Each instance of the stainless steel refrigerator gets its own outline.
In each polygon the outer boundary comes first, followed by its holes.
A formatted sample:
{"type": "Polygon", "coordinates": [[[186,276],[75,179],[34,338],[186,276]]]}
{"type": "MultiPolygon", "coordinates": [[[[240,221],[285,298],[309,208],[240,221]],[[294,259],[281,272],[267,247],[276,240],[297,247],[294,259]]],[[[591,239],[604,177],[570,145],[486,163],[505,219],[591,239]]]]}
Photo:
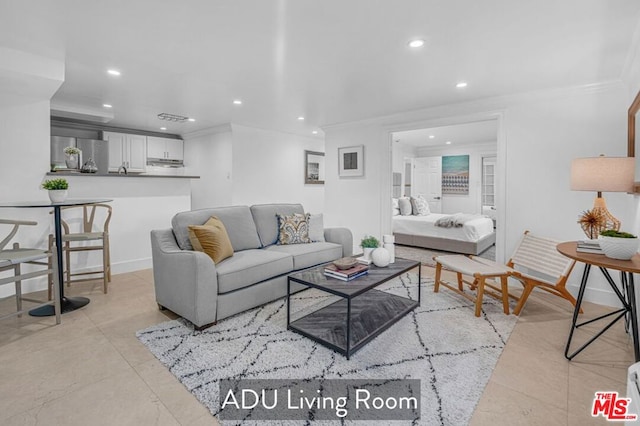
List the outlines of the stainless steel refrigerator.
{"type": "Polygon", "coordinates": [[[52,169],[62,169],[66,168],[65,159],[64,148],[70,146],[75,146],[81,150],[79,168],[90,158],[94,161],[98,169],[97,174],[108,174],[109,158],[108,142],[104,140],[100,140],[79,138],[59,136],[51,136],[51,165],[52,169]]]}

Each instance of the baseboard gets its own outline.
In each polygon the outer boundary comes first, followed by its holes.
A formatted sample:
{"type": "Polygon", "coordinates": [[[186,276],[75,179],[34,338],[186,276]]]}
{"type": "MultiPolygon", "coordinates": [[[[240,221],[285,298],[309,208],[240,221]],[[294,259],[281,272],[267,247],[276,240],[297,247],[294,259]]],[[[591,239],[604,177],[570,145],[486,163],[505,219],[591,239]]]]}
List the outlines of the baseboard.
{"type": "MultiPolygon", "coordinates": [[[[583,300],[594,303],[614,307],[621,307],[621,304],[616,294],[612,291],[605,290],[596,288],[591,288],[587,287],[584,294],[583,300]]],[[[568,284],[567,288],[573,296],[577,297],[579,290],[579,285],[572,285],[568,284]]]]}

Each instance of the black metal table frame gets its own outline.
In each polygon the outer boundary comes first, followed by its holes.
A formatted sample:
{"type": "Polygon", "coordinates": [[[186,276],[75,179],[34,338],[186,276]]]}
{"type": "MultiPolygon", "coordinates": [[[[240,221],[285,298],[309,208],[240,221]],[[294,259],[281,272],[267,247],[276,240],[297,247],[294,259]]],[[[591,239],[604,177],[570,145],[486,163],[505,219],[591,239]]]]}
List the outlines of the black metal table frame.
{"type": "Polygon", "coordinates": [[[393,274],[378,282],[373,286],[362,290],[347,296],[341,293],[326,287],[288,276],[287,283],[287,329],[291,330],[346,356],[348,361],[351,355],[364,346],[370,341],[386,330],[410,312],[420,305],[421,299],[421,265],[418,261],[415,265],[406,268],[393,274]],[[362,294],[373,290],[378,286],[411,270],[418,267],[418,300],[408,308],[394,317],[394,319],[378,329],[359,342],[352,349],[350,340],[351,336],[351,303],[352,299],[362,294]],[[310,288],[316,288],[327,293],[329,293],[347,300],[346,331],[346,347],[345,349],[291,326],[290,315],[291,317],[291,283],[292,281],[306,286],[310,288]]]}
{"type": "Polygon", "coordinates": [[[623,306],[622,308],[583,322],[577,323],[578,317],[586,287],[591,267],[591,263],[586,263],[584,269],[573,315],[572,324],[565,350],[565,356],[569,361],[592,343],[618,321],[623,317],[625,321],[625,330],[629,332],[629,326],[631,323],[632,336],[634,348],[634,354],[636,362],[640,361],[640,343],[638,339],[637,309],[635,295],[633,272],[620,271],[622,293],[614,281],[606,267],[598,266],[601,271],[623,306]],[[580,327],[615,315],[617,315],[602,329],[573,353],[569,353],[574,331],[580,327]]]}

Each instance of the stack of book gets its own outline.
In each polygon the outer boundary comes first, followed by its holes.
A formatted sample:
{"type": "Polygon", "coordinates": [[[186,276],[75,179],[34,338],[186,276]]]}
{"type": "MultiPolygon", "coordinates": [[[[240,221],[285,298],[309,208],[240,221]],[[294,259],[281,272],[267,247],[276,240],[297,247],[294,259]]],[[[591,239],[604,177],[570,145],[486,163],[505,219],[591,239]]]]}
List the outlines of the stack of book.
{"type": "Polygon", "coordinates": [[[331,264],[325,267],[324,274],[329,277],[339,279],[345,281],[349,281],[367,274],[369,269],[368,265],[358,263],[354,266],[348,269],[338,269],[335,265],[331,264]]]}
{"type": "Polygon", "coordinates": [[[576,251],[579,252],[598,254],[604,254],[597,239],[588,239],[586,240],[581,240],[577,242],[577,246],[576,251]]]}

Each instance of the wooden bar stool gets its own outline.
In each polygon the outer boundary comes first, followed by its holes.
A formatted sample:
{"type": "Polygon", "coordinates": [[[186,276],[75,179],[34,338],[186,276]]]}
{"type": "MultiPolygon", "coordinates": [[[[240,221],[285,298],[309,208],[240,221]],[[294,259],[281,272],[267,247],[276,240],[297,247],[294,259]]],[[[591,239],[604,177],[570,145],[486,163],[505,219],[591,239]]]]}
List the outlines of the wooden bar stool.
{"type": "MultiPolygon", "coordinates": [[[[65,256],[65,280],[67,284],[91,281],[96,279],[95,275],[100,275],[103,282],[103,291],[106,295],[108,288],[108,284],[111,280],[111,272],[109,238],[109,225],[112,213],[111,206],[104,204],[91,204],[87,205],[64,207],[60,209],[66,212],[75,209],[82,209],[82,220],[80,232],[72,232],[71,220],[62,218],[61,223],[63,227],[62,246],[65,256]],[[102,250],[102,269],[93,271],[71,272],[71,252],[94,251],[102,250]],[[72,279],[73,277],[90,275],[94,277],[72,279]],[[97,218],[104,218],[100,227],[97,218]]],[[[51,234],[49,240],[50,251],[56,242],[51,234]]],[[[49,281],[49,295],[51,298],[52,281],[49,281]]]]}

